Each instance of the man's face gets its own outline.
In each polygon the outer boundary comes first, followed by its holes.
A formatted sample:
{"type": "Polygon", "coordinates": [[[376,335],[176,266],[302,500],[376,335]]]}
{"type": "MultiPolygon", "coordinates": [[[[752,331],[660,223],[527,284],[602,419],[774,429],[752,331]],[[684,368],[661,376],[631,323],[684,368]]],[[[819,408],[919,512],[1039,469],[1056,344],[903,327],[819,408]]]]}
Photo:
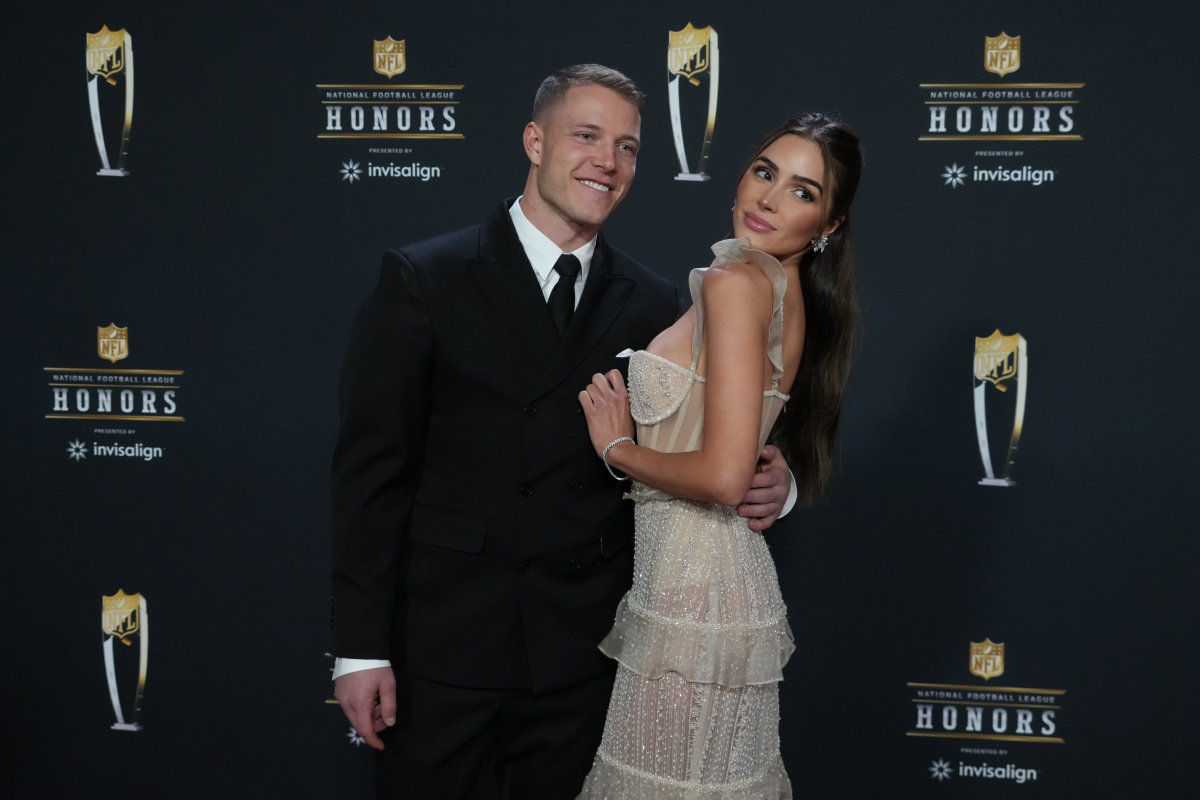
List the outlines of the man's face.
{"type": "Polygon", "coordinates": [[[566,231],[589,240],[624,198],[632,183],[640,140],[640,114],[635,104],[614,91],[597,85],[570,88],[560,102],[547,109],[540,124],[536,122],[527,125],[525,138],[526,150],[535,167],[536,197],[529,208],[524,200],[522,207],[535,225],[557,242],[566,231]]]}

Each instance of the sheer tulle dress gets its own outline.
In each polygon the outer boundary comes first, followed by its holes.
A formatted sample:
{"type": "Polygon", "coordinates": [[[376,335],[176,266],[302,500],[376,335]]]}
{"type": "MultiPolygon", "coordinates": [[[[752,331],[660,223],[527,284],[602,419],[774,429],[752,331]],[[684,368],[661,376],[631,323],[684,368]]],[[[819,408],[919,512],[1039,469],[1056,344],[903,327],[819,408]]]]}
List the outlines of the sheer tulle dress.
{"type": "MultiPolygon", "coordinates": [[[[635,568],[632,587],[618,607],[614,626],[599,648],[620,663],[601,745],[583,788],[582,798],[658,798],[676,800],[716,800],[720,798],[791,798],[791,788],[780,757],[778,689],[782,668],[795,648],[774,565],[763,536],[750,530],[732,507],[676,498],[634,481],[629,495],[635,502],[635,568]]],[[[688,279],[697,317],[688,368],[641,350],[633,355],[629,367],[629,388],[639,444],[669,453],[697,450],[702,442],[705,382],[696,372],[705,318],[700,289],[707,269],[696,269],[688,279]]],[[[782,373],[782,301],[788,280],[778,261],[741,240],[717,242],[712,266],[743,261],[759,267],[773,283],[774,301],[767,349],[772,387],[764,391],[760,449],[788,397],[776,389],[782,373]]]]}

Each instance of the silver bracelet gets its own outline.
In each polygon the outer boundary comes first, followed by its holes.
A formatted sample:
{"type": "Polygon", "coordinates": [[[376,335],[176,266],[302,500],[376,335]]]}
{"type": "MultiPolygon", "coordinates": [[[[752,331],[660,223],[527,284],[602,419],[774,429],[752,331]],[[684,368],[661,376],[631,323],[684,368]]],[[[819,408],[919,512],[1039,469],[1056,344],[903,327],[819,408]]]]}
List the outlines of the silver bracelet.
{"type": "Polygon", "coordinates": [[[626,442],[635,443],[631,437],[627,436],[622,436],[612,441],[605,447],[601,456],[606,468],[612,477],[618,481],[629,480],[629,475],[622,476],[617,474],[609,464],[607,460],[607,456],[610,450],[619,443],[626,442]]]}

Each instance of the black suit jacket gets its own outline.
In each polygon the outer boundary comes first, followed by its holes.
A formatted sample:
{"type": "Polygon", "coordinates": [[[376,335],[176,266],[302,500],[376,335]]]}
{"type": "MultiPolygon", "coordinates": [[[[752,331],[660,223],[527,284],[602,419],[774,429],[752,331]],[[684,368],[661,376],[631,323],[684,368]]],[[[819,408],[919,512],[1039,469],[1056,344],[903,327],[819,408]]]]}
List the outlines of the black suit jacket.
{"type": "Polygon", "coordinates": [[[612,624],[614,609],[631,580],[632,508],[591,447],[577,395],[595,373],[626,365],[616,354],[626,348],[641,348],[678,316],[679,295],[671,284],[599,240],[579,306],[561,342],[504,204],[483,224],[384,254],[380,279],[355,322],[341,378],[341,429],[333,460],[335,552],[334,617],[337,656],[390,659],[397,668],[450,684],[483,688],[557,689],[612,668],[595,647],[612,624]]]}

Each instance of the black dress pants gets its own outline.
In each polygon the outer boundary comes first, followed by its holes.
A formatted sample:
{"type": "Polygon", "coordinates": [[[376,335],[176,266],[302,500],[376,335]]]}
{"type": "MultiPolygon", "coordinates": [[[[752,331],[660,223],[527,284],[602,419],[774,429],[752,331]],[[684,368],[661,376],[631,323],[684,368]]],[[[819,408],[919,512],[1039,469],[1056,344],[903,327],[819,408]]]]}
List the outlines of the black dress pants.
{"type": "Polygon", "coordinates": [[[376,762],[377,797],[381,800],[569,800],[578,794],[599,745],[613,682],[612,672],[562,689],[537,694],[527,690],[493,690],[456,687],[397,672],[397,724],[380,735],[386,745],[376,762]]]}

